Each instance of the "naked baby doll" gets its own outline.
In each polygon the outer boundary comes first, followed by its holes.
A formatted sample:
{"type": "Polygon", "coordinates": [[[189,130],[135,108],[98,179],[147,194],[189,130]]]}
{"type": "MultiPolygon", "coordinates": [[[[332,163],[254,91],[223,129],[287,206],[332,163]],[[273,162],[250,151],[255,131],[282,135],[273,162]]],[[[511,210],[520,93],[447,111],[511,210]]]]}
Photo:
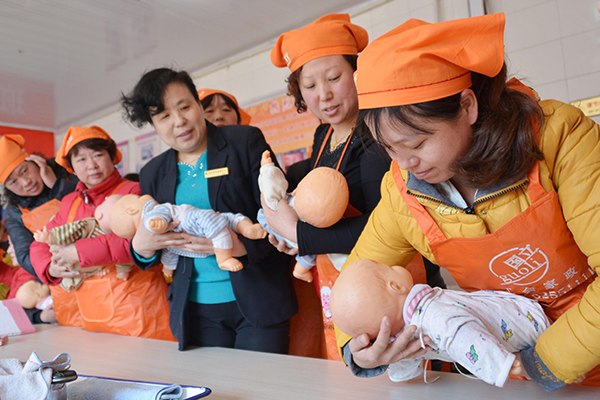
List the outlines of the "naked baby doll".
{"type": "Polygon", "coordinates": [[[487,383],[502,387],[509,374],[517,375],[523,372],[522,364],[513,353],[535,346],[536,339],[550,324],[540,305],[533,300],[507,292],[489,291],[466,292],[434,288],[421,284],[413,285],[412,275],[404,268],[396,266],[392,267],[370,260],[358,260],[347,266],[341,273],[332,290],[330,304],[334,322],[341,331],[353,337],[366,333],[371,340],[377,337],[382,319],[386,316],[390,317],[393,339],[409,325],[417,326],[415,338],[420,338],[423,348],[427,348],[421,339],[426,335],[431,339],[427,354],[422,358],[401,360],[389,366],[388,371],[391,380],[398,382],[418,377],[423,371],[423,358],[456,362],[487,383]]]}
{"type": "MultiPolygon", "coordinates": [[[[165,232],[172,221],[180,221],[179,225],[171,230],[175,232],[184,232],[192,235],[211,239],[219,268],[233,272],[238,271],[243,268],[241,262],[232,256],[232,241],[228,227],[232,228],[236,232],[249,239],[261,239],[266,237],[266,232],[258,223],[253,223],[246,217],[241,214],[219,213],[212,210],[203,210],[187,205],[174,205],[167,203],[159,204],[149,195],[140,196],[129,194],[117,199],[110,213],[110,230],[122,238],[132,239],[135,233],[141,218],[144,218],[144,227],[150,232],[158,234],[165,232]]],[[[162,251],[161,261],[163,265],[163,273],[168,277],[172,277],[173,273],[177,266],[179,256],[194,257],[199,258],[208,256],[207,254],[185,251],[178,248],[167,248],[162,251]]]]}
{"type": "MultiPolygon", "coordinates": [[[[271,159],[270,153],[267,149],[261,156],[261,166],[258,181],[259,187],[267,205],[272,210],[277,210],[280,199],[286,199],[288,203],[296,212],[299,219],[319,228],[328,228],[340,220],[343,216],[348,204],[349,194],[347,183],[343,175],[333,168],[323,167],[316,168],[309,172],[300,182],[295,191],[290,194],[287,193],[288,183],[282,170],[277,167],[271,159]]],[[[316,255],[310,255],[300,256],[296,255],[296,264],[293,271],[294,277],[310,283],[313,279],[311,269],[316,263],[316,255]]],[[[279,240],[284,240],[289,248],[298,248],[297,243],[292,242],[276,234],[267,226],[263,210],[259,209],[257,219],[262,226],[279,240]]]]}
{"type": "MultiPolygon", "coordinates": [[[[36,241],[45,243],[49,245],[66,245],[71,244],[80,239],[95,237],[106,234],[111,233],[109,226],[109,213],[117,199],[110,196],[94,210],[94,217],[86,218],[68,223],[64,225],[54,227],[49,231],[44,227],[42,231],[36,231],[33,236],[36,241]]],[[[76,290],[83,282],[85,278],[63,278],[60,284],[66,291],[76,290]]],[[[127,281],[132,265],[130,264],[116,264],[117,278],[127,281]]],[[[101,270],[102,266],[83,268],[80,271],[93,274],[101,270]]]]}

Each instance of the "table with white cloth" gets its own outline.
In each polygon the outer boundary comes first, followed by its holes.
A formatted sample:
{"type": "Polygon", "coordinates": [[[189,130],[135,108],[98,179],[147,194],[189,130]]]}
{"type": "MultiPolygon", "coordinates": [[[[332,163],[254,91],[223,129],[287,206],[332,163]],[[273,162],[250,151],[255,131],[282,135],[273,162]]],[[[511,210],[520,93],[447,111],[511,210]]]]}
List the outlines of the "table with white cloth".
{"type": "Polygon", "coordinates": [[[440,377],[435,383],[425,384],[422,377],[403,383],[392,383],[386,374],[373,378],[355,378],[342,362],[318,359],[212,347],[190,349],[182,352],[177,350],[177,343],[165,341],[83,331],[79,328],[47,325],[36,325],[36,333],[10,337],[8,343],[0,348],[0,358],[18,358],[26,361],[34,350],[42,360],[50,360],[63,351],[71,355],[72,368],[79,374],[134,380],[209,387],[213,392],[206,398],[216,400],[267,399],[328,399],[403,399],[461,400],[468,399],[497,400],[514,399],[600,399],[600,388],[577,386],[569,386],[552,393],[545,392],[533,382],[509,379],[503,388],[497,388],[480,381],[457,374],[431,371],[427,372],[427,381],[440,377]]]}

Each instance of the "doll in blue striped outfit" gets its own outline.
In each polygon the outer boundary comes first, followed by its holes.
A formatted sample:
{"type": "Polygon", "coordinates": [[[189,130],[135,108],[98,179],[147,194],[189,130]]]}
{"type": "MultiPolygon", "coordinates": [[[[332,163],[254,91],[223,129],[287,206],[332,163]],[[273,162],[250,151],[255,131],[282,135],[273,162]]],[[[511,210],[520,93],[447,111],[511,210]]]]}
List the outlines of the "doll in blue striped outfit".
{"type": "MultiPolygon", "coordinates": [[[[172,221],[180,221],[179,225],[172,229],[173,232],[183,232],[196,236],[211,239],[219,268],[232,272],[239,271],[243,267],[240,261],[232,256],[232,239],[228,228],[249,239],[257,240],[266,237],[266,232],[259,223],[254,223],[243,214],[219,213],[211,209],[201,209],[188,205],[175,205],[168,203],[159,204],[149,195],[140,196],[129,194],[119,199],[114,205],[110,213],[110,227],[113,233],[125,238],[132,238],[142,217],[144,221],[144,227],[150,232],[159,234],[166,231],[172,221]]],[[[167,248],[162,251],[161,260],[165,276],[172,277],[180,256],[199,258],[205,258],[210,254],[185,251],[179,248],[167,248]]]]}

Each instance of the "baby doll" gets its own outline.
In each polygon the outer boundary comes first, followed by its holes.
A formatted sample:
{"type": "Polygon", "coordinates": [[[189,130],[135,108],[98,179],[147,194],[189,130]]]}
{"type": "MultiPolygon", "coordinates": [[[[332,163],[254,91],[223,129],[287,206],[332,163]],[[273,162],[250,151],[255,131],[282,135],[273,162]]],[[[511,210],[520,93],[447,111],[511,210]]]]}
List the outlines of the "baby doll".
{"type": "Polygon", "coordinates": [[[0,261],[0,282],[4,284],[8,289],[6,299],[16,298],[24,309],[32,323],[43,322],[51,323],[56,321],[53,310],[49,287],[35,280],[36,278],[19,266],[14,267],[0,261]],[[35,309],[42,310],[40,314],[26,311],[35,309]],[[36,318],[34,314],[40,315],[36,318]]]}
{"type": "MultiPolygon", "coordinates": [[[[167,203],[159,204],[149,195],[139,196],[130,194],[121,197],[115,202],[110,214],[110,229],[120,237],[131,239],[134,235],[141,218],[144,218],[144,226],[150,233],[164,233],[171,221],[181,221],[178,226],[171,230],[175,232],[184,232],[195,236],[208,238],[212,240],[217,261],[219,268],[232,272],[239,271],[244,266],[237,259],[232,256],[232,241],[228,227],[249,239],[261,239],[266,236],[266,232],[258,223],[253,223],[246,217],[241,214],[219,213],[212,210],[203,210],[187,205],[174,205],[167,203]]],[[[197,253],[182,250],[178,248],[167,248],[162,251],[161,261],[164,267],[163,272],[167,277],[172,277],[173,273],[177,266],[179,256],[200,258],[209,256],[207,254],[197,253]]]]}
{"type": "MultiPolygon", "coordinates": [[[[347,266],[341,273],[332,290],[330,304],[334,322],[340,330],[353,337],[366,333],[370,339],[376,339],[383,316],[390,317],[392,336],[396,337],[409,325],[418,326],[415,336],[428,351],[424,358],[456,362],[487,383],[502,387],[509,374],[522,374],[523,367],[514,354],[534,346],[538,337],[550,324],[540,305],[533,300],[507,292],[495,291],[478,291],[473,293],[435,288],[421,284],[413,285],[412,275],[406,269],[398,266],[390,267],[371,260],[359,260],[347,266]],[[431,340],[429,348],[424,345],[422,339],[426,334],[431,340]]],[[[420,375],[423,370],[422,358],[401,360],[389,366],[388,373],[392,381],[404,381],[420,375]]]]}
{"type": "MultiPolygon", "coordinates": [[[[102,226],[108,226],[109,213],[114,204],[119,199],[109,196],[106,200],[95,209],[93,218],[89,217],[59,226],[54,227],[49,231],[44,227],[42,231],[36,231],[33,236],[36,241],[45,243],[49,245],[66,245],[71,244],[80,239],[96,237],[112,232],[103,229],[102,226]]],[[[76,290],[83,282],[85,278],[63,278],[60,284],[66,291],[76,290]]],[[[125,280],[129,277],[132,265],[130,264],[116,264],[117,278],[125,280]]],[[[81,269],[82,272],[93,274],[101,270],[102,266],[90,267],[81,269]]]]}
{"type": "MultiPolygon", "coordinates": [[[[331,226],[341,219],[347,207],[349,196],[347,183],[343,175],[333,168],[323,167],[316,168],[311,171],[301,180],[296,189],[289,196],[287,193],[288,183],[282,170],[275,166],[267,149],[262,155],[260,172],[258,180],[260,190],[269,208],[273,210],[277,210],[280,199],[286,199],[288,203],[296,212],[299,219],[319,228],[326,228],[331,226]]],[[[313,280],[311,270],[316,263],[316,255],[297,256],[293,273],[294,277],[309,282],[313,280]]],[[[262,226],[279,240],[284,240],[289,248],[298,248],[297,243],[292,242],[276,234],[267,226],[263,210],[259,209],[257,219],[262,226]]]]}
{"type": "Polygon", "coordinates": [[[23,308],[31,309],[35,308],[43,310],[52,304],[49,287],[35,280],[31,280],[22,284],[18,289],[15,296],[23,308]]]}

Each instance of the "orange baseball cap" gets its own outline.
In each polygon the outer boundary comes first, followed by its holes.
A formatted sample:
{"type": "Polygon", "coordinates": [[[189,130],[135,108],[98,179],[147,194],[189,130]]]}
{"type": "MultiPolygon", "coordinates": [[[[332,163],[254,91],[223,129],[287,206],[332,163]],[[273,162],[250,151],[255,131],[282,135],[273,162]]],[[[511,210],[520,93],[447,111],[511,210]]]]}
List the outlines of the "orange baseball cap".
{"type": "MultiPolygon", "coordinates": [[[[74,171],[69,167],[67,162],[64,158],[74,146],[83,141],[89,139],[103,139],[109,141],[113,139],[101,128],[96,126],[89,127],[70,127],[64,138],[60,148],[58,151],[55,159],[56,163],[64,167],[71,173],[74,171]]],[[[114,164],[118,164],[122,160],[122,155],[119,149],[117,147],[115,157],[114,164]]]]}
{"type": "Polygon", "coordinates": [[[208,89],[200,89],[198,91],[199,99],[200,101],[209,96],[215,94],[220,94],[232,100],[237,108],[240,116],[240,125],[250,125],[251,116],[241,108],[240,108],[236,98],[232,95],[226,92],[218,90],[208,89]]]}
{"type": "Polygon", "coordinates": [[[277,67],[283,68],[287,66],[293,72],[311,60],[329,55],[356,55],[368,45],[368,34],[365,29],[350,22],[349,14],[328,14],[301,28],[281,34],[271,52],[271,61],[277,67]]]}
{"type": "Polygon", "coordinates": [[[505,15],[501,13],[431,24],[420,20],[412,19],[373,41],[362,53],[358,59],[358,67],[355,76],[360,109],[366,109],[413,104],[436,100],[456,94],[471,86],[471,71],[492,77],[498,74],[504,65],[504,47],[503,36],[505,21],[505,15]]]}
{"type": "Polygon", "coordinates": [[[30,155],[23,150],[25,140],[21,135],[15,134],[6,134],[0,138],[0,183],[4,184],[9,176],[19,164],[20,164],[30,155]]]}

